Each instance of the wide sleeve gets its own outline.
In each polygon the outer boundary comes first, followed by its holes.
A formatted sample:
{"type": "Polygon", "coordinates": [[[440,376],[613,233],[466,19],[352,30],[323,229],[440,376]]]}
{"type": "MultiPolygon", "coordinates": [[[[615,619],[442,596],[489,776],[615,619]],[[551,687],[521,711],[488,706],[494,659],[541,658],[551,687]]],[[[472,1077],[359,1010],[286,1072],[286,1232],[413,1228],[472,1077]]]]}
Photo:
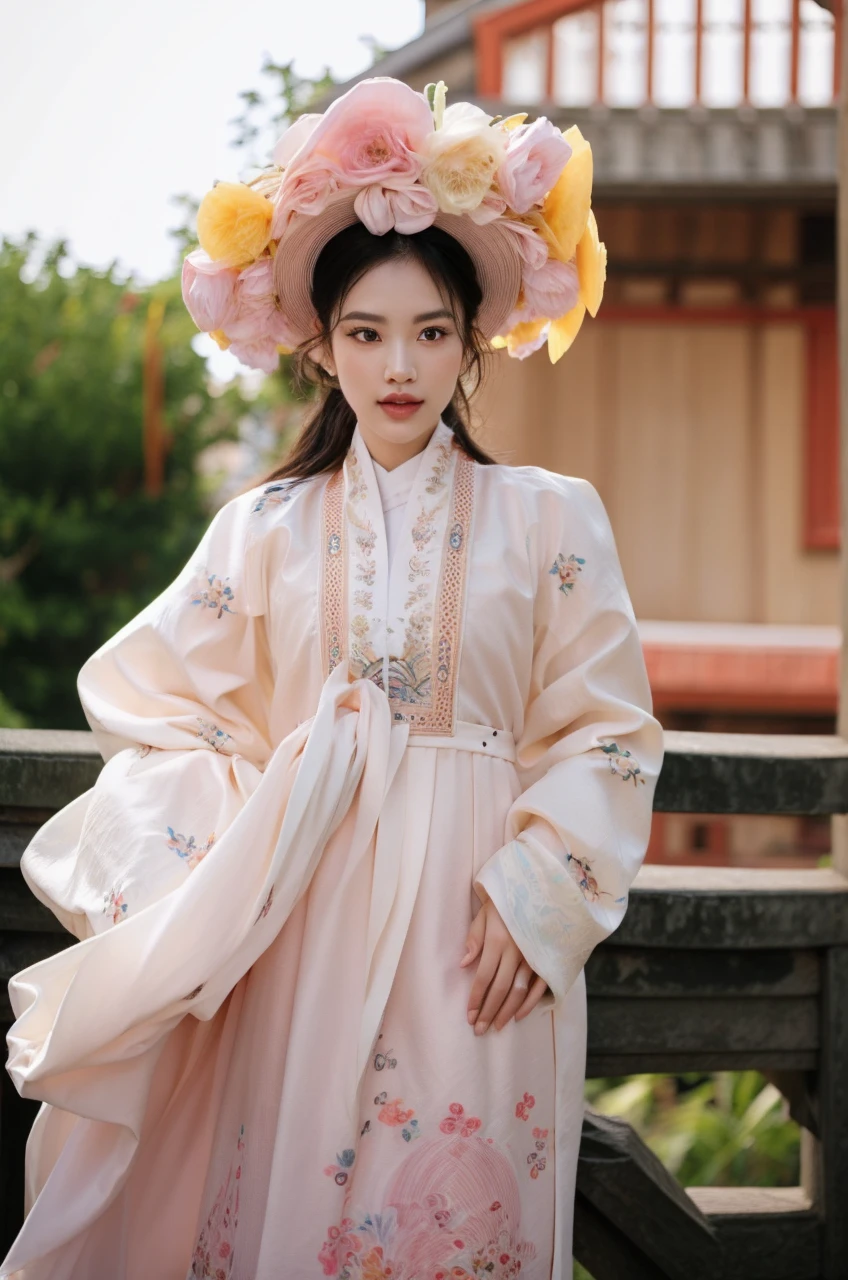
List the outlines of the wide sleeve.
{"type": "Polygon", "coordinates": [[[255,787],[271,751],[268,724],[273,677],[265,628],[265,595],[252,492],[231,499],[215,514],[187,563],[169,586],[84,663],[77,680],[79,698],[105,764],[94,786],[47,822],[22,855],[21,870],[31,890],[80,939],[109,930],[179,886],[206,855],[255,787]]]}
{"type": "Polygon", "coordinates": [[[569,990],[595,946],[619,926],[626,910],[629,888],[645,856],[650,833],[654,790],[663,758],[663,730],[652,714],[652,699],[636,623],[607,513],[596,490],[585,480],[549,475],[550,484],[537,494],[537,518],[530,521],[527,544],[536,586],[532,672],[523,728],[515,745],[522,792],[508,811],[504,845],[483,866],[474,884],[482,899],[491,898],[530,966],[547,981],[557,1006],[569,990]]]}

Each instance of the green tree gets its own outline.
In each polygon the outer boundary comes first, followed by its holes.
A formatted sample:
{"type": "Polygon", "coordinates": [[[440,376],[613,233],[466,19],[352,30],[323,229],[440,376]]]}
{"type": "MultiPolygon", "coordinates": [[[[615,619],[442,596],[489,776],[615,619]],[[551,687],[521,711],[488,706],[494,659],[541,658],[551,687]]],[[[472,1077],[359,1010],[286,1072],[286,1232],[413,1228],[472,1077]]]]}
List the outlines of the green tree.
{"type": "Polygon", "coordinates": [[[44,248],[33,234],[16,243],[4,238],[0,250],[0,673],[0,724],[16,727],[86,727],[76,692],[76,675],[85,658],[159,592],[185,562],[209,518],[208,498],[194,462],[203,447],[233,436],[243,401],[237,384],[218,397],[209,391],[205,362],[191,347],[196,330],[182,303],[178,275],[144,291],[119,278],[114,265],[103,272],[72,265],[63,242],[44,248]],[[169,443],[161,492],[149,493],[144,484],[143,373],[146,322],[151,301],[162,305],[164,314],[158,338],[164,389],[163,418],[169,443]]]}

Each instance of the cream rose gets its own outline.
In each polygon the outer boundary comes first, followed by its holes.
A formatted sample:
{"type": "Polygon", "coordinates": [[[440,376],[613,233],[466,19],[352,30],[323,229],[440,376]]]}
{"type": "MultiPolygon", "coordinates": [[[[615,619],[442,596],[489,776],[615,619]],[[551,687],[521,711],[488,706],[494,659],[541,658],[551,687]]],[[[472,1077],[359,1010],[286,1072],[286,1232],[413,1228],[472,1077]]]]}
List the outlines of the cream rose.
{"type": "Polygon", "coordinates": [[[479,108],[467,103],[459,103],[445,109],[442,126],[427,137],[423,152],[424,167],[421,179],[435,197],[441,211],[456,214],[468,213],[478,208],[490,191],[495,173],[503,161],[506,152],[507,138],[502,128],[489,124],[491,118],[479,108]]]}

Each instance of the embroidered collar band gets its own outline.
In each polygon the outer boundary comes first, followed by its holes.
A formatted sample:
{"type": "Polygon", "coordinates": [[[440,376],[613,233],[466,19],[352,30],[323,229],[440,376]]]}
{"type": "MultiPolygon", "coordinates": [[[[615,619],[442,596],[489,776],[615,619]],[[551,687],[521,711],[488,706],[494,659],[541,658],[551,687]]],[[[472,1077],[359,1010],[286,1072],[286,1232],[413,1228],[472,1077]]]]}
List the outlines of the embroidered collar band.
{"type": "Polygon", "coordinates": [[[591,207],[592,152],[576,125],[563,132],[543,115],[529,123],[525,113],[495,118],[468,101],[446,105],[447,88],[442,80],[419,93],[395,78],[380,76],[363,79],[321,113],[306,113],[294,121],[275,145],[271,164],[250,182],[220,182],[202,199],[197,218],[198,246],[183,260],[182,295],[195,324],[247,365],[272,373],[284,355],[311,337],[316,317],[311,301],[312,272],[322,248],[330,238],[358,220],[375,236],[393,230],[411,236],[435,224],[461,242],[473,261],[483,296],[476,323],[491,344],[522,360],[545,344],[554,363],[572,344],[587,312],[594,317],[602,299],[607,260],[591,207]]]}

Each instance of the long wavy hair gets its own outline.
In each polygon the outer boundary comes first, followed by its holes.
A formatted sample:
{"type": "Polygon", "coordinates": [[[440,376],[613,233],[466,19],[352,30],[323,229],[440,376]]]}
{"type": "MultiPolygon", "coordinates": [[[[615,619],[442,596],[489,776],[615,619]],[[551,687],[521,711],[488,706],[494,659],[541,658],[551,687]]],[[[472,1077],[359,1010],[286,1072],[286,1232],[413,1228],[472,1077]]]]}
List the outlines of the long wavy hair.
{"type": "Polygon", "coordinates": [[[389,260],[415,260],[429,272],[453,316],[463,344],[463,360],[455,392],[441,416],[467,454],[481,464],[490,465],[495,461],[476,444],[470,434],[471,399],[483,380],[489,345],[476,323],[482,294],[472,259],[462,245],[447,232],[433,226],[409,236],[392,230],[378,237],[357,221],[327,241],[316,260],[311,287],[311,300],[320,324],[320,333],[303,341],[292,353],[295,390],[307,395],[317,387],[318,398],[286,456],[259,484],[290,478],[293,486],[319,474],[336,472],[342,465],[356,427],[356,417],[335,379],[309,354],[324,342],[329,347],[332,330],[350,289],[371,269],[389,260]]]}

